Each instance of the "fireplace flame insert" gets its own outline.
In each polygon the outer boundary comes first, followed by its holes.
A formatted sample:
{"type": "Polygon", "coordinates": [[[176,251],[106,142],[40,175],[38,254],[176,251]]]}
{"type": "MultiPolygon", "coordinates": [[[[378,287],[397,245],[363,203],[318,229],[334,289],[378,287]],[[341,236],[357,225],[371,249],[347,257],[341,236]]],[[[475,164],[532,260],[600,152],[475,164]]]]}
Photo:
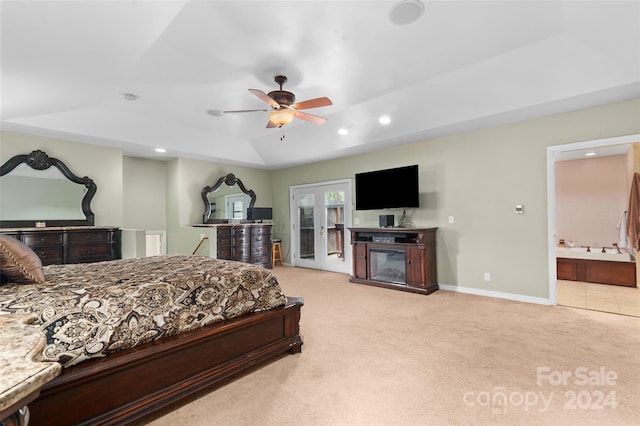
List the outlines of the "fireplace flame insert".
{"type": "Polygon", "coordinates": [[[407,285],[406,276],[406,255],[405,250],[399,249],[376,248],[372,247],[369,250],[370,267],[369,274],[371,280],[397,284],[407,285]]]}

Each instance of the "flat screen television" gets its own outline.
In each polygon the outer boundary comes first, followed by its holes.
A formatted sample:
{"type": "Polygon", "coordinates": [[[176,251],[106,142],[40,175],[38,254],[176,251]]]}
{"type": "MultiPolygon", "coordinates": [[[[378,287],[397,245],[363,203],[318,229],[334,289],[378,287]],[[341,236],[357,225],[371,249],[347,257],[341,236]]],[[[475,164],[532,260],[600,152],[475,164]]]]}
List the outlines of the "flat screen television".
{"type": "Polygon", "coordinates": [[[266,220],[272,220],[273,218],[272,212],[272,208],[268,207],[255,207],[247,209],[247,220],[255,220],[259,221],[266,220]]]}
{"type": "Polygon", "coordinates": [[[356,210],[370,210],[396,208],[412,208],[419,207],[419,188],[418,165],[412,165],[403,167],[360,173],[355,175],[356,210]]]}

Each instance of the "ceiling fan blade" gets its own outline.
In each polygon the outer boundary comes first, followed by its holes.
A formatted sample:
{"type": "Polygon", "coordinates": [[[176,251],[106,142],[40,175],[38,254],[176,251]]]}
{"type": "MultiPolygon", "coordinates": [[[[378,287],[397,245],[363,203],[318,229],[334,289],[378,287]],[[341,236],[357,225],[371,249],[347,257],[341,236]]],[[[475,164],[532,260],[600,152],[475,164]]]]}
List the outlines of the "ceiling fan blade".
{"type": "Polygon", "coordinates": [[[271,121],[269,119],[267,126],[266,124],[266,128],[274,128],[279,126],[277,125],[271,121]]]}
{"type": "Polygon", "coordinates": [[[257,112],[265,112],[269,110],[265,109],[251,109],[249,110],[228,110],[222,111],[224,114],[235,113],[257,112]]]}
{"type": "Polygon", "coordinates": [[[256,89],[248,89],[249,91],[262,100],[268,104],[277,109],[280,105],[267,95],[267,94],[260,90],[256,89]]]}
{"type": "Polygon", "coordinates": [[[221,110],[211,109],[206,111],[207,114],[217,117],[220,117],[225,114],[236,113],[257,112],[265,112],[269,110],[263,109],[241,110],[221,110]]]}
{"type": "Polygon", "coordinates": [[[329,121],[326,118],[299,111],[296,111],[295,114],[296,117],[309,122],[320,125],[326,123],[324,122],[329,121]]]}
{"type": "Polygon", "coordinates": [[[321,97],[313,99],[304,101],[291,105],[291,107],[299,110],[303,109],[307,109],[320,107],[333,105],[331,100],[326,97],[321,97]]]}

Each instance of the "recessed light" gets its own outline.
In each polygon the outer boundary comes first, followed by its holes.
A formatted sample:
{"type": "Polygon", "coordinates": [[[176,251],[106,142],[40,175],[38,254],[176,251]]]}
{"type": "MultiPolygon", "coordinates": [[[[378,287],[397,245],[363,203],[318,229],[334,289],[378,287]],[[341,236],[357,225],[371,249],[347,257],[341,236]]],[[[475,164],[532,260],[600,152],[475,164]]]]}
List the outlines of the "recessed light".
{"type": "Polygon", "coordinates": [[[154,150],[158,153],[166,153],[166,149],[162,148],[157,148],[154,150]]]}
{"type": "Polygon", "coordinates": [[[340,128],[339,130],[338,128],[338,133],[343,136],[348,135],[349,132],[348,129],[344,128],[340,128]]]}
{"type": "Polygon", "coordinates": [[[584,155],[588,157],[589,157],[597,155],[597,152],[588,152],[584,155]]]}
{"type": "Polygon", "coordinates": [[[391,121],[390,117],[386,116],[381,116],[379,119],[379,123],[383,124],[385,125],[390,123],[391,121]]]}
{"type": "Polygon", "coordinates": [[[402,0],[395,4],[392,8],[389,15],[391,22],[397,25],[406,25],[416,21],[421,17],[424,11],[424,4],[419,0],[402,0]]]}

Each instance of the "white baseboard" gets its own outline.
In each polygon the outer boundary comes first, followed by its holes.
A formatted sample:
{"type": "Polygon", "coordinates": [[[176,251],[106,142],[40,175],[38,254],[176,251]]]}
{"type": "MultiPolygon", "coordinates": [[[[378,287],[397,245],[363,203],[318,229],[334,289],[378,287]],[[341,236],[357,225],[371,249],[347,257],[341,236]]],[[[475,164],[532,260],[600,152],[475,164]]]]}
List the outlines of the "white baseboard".
{"type": "Polygon", "coordinates": [[[549,298],[542,298],[530,296],[495,291],[458,286],[442,284],[438,284],[441,290],[464,293],[482,296],[511,300],[529,303],[545,305],[554,305],[549,298]]]}

